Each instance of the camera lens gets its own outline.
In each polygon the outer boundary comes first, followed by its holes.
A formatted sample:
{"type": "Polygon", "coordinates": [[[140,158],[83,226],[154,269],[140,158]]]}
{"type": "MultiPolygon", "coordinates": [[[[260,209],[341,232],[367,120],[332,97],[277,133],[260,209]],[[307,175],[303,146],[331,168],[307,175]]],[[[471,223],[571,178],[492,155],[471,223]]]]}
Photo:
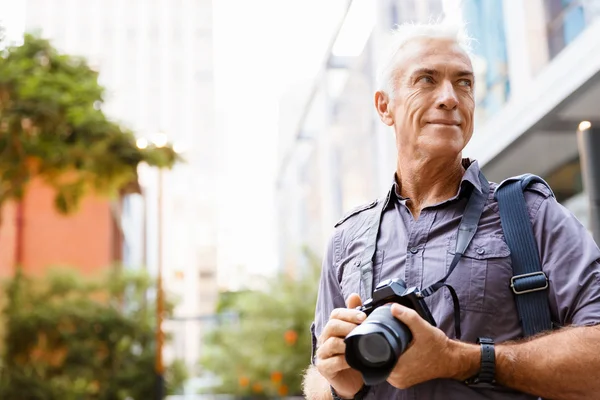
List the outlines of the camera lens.
{"type": "Polygon", "coordinates": [[[390,305],[384,305],[374,310],[363,323],[356,327],[345,339],[346,346],[345,357],[350,367],[361,372],[364,382],[370,386],[384,382],[391,372],[399,357],[406,349],[412,339],[412,335],[408,327],[392,315],[390,305]]]}
{"type": "Polygon", "coordinates": [[[362,358],[365,365],[369,365],[375,367],[385,364],[391,357],[393,353],[389,343],[385,338],[385,337],[377,333],[376,333],[358,337],[357,346],[360,357],[362,358]]]}

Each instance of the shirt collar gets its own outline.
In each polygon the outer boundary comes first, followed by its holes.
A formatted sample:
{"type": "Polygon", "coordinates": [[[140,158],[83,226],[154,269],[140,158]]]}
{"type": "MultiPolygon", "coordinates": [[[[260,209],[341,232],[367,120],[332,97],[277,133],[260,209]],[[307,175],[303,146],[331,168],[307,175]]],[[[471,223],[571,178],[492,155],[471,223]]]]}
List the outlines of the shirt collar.
{"type": "MultiPolygon", "coordinates": [[[[459,188],[459,195],[464,193],[465,187],[465,182],[467,182],[474,188],[480,192],[483,190],[479,176],[480,172],[480,168],[477,161],[469,158],[462,158],[462,164],[465,169],[459,188]]],[[[390,191],[392,195],[394,195],[396,199],[403,203],[408,199],[401,196],[400,193],[400,187],[397,182],[396,175],[395,172],[393,178],[393,183],[390,191]]]]}

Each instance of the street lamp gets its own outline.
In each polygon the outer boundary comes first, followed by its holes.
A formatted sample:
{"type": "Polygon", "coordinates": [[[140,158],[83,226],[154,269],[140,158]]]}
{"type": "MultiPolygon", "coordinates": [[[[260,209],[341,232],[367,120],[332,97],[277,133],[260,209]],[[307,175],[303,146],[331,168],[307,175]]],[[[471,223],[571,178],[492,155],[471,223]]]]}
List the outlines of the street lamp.
{"type": "MultiPolygon", "coordinates": [[[[158,213],[157,229],[158,233],[157,254],[157,299],[156,310],[157,314],[155,370],[156,374],[156,396],[157,400],[161,400],[165,397],[164,366],[163,356],[164,334],[162,327],[164,308],[163,271],[163,168],[159,168],[158,173],[158,199],[157,203],[158,213]]],[[[162,148],[166,146],[168,142],[167,134],[162,133],[158,133],[153,141],[154,145],[158,148],[162,148]]]]}
{"type": "MultiPolygon", "coordinates": [[[[164,370],[165,372],[163,357],[164,333],[162,328],[164,309],[163,273],[163,175],[163,168],[159,168],[157,187],[158,192],[157,201],[157,229],[158,235],[157,242],[157,283],[156,306],[156,327],[155,338],[156,342],[155,365],[156,380],[155,395],[157,400],[163,400],[165,393],[164,370]]],[[[168,143],[168,139],[167,135],[163,133],[158,133],[150,142],[157,148],[164,148],[168,143]]],[[[140,149],[144,149],[148,147],[149,143],[148,139],[142,137],[137,139],[136,146],[140,149]]]]}

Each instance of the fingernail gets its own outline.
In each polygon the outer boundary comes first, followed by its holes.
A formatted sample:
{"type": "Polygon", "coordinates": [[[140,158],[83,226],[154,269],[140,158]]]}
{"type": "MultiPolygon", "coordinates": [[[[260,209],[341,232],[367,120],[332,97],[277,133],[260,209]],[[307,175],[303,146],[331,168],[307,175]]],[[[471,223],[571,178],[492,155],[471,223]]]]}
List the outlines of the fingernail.
{"type": "Polygon", "coordinates": [[[357,315],[357,319],[358,321],[362,321],[366,319],[366,314],[362,312],[357,315]]]}

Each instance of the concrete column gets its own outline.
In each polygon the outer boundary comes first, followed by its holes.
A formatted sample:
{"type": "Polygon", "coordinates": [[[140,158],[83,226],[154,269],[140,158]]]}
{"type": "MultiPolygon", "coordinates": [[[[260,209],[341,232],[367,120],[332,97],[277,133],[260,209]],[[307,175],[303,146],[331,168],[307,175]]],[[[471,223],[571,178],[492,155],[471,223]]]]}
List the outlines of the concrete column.
{"type": "Polygon", "coordinates": [[[578,131],[578,141],[582,174],[583,178],[584,188],[587,193],[589,206],[589,218],[591,231],[596,242],[600,244],[600,127],[598,128],[593,128],[582,131],[578,131]]]}
{"type": "Polygon", "coordinates": [[[526,7],[521,0],[505,0],[503,3],[503,10],[508,63],[508,73],[510,81],[511,98],[518,98],[524,95],[527,91],[532,79],[532,72],[531,57],[528,32],[529,28],[526,7]]]}
{"type": "MultiPolygon", "coordinates": [[[[525,9],[526,27],[526,41],[528,48],[528,55],[530,67],[529,73],[534,77],[549,63],[549,54],[547,30],[547,26],[546,13],[544,4],[544,0],[529,0],[520,2],[525,9]]],[[[510,24],[510,16],[505,16],[507,22],[510,24]]]]}

